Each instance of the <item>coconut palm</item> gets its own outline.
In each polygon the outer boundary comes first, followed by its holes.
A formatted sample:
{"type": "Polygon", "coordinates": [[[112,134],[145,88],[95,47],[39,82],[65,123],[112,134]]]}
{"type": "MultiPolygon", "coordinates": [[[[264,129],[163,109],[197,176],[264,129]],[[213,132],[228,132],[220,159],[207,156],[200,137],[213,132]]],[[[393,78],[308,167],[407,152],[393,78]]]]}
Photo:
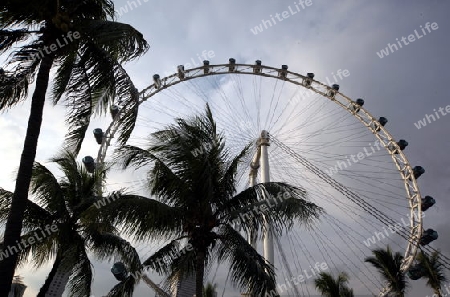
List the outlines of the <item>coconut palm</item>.
{"type": "MultiPolygon", "coordinates": [[[[35,80],[35,88],[31,100],[31,108],[12,201],[11,211],[7,221],[4,236],[5,247],[11,246],[20,239],[23,217],[27,204],[28,192],[42,119],[45,100],[50,78],[50,71],[54,70],[51,96],[55,104],[63,101],[68,107],[68,122],[70,129],[67,135],[67,146],[76,152],[79,150],[91,116],[96,111],[105,110],[109,102],[121,102],[129,108],[136,107],[137,92],[132,82],[120,63],[131,60],[141,55],[149,48],[143,36],[130,25],[114,22],[114,6],[111,0],[86,0],[82,1],[64,0],[2,0],[0,4],[0,54],[10,53],[4,67],[0,69],[0,111],[8,109],[27,98],[29,85],[35,80]]],[[[9,290],[17,260],[17,256],[12,256],[0,262],[0,296],[6,296],[9,290]]],[[[129,113],[129,118],[123,122],[120,140],[124,142],[132,130],[136,113],[129,113]]]]}
{"type": "Polygon", "coordinates": [[[389,246],[385,249],[376,249],[372,251],[373,255],[372,257],[367,257],[364,261],[373,265],[377,269],[380,274],[382,278],[387,284],[390,289],[390,295],[397,297],[404,297],[407,286],[407,280],[405,276],[405,273],[400,270],[403,259],[403,255],[398,252],[397,251],[394,255],[389,246]]]}
{"type": "Polygon", "coordinates": [[[353,297],[353,290],[347,286],[349,280],[348,275],[344,272],[339,273],[339,274],[335,280],[331,274],[324,272],[320,272],[318,278],[314,280],[315,286],[318,291],[323,295],[321,296],[330,297],[353,297]]]}
{"type": "MultiPolygon", "coordinates": [[[[95,204],[99,199],[99,186],[104,179],[104,172],[90,174],[83,168],[81,164],[76,162],[75,157],[72,153],[65,152],[59,157],[53,158],[51,161],[57,164],[64,176],[58,180],[50,170],[40,163],[35,163],[31,183],[31,192],[36,202],[28,200],[24,218],[24,233],[21,239],[25,240],[30,237],[35,237],[34,243],[27,246],[22,245],[19,254],[19,263],[25,263],[30,256],[35,267],[39,267],[51,259],[55,259],[51,270],[38,295],[39,297],[45,296],[56,273],[70,273],[70,279],[68,284],[69,296],[91,296],[91,285],[93,274],[91,261],[88,256],[88,251],[92,253],[100,260],[109,260],[114,254],[121,258],[128,265],[136,269],[140,268],[139,256],[129,243],[120,237],[116,229],[107,221],[97,216],[85,216],[92,209],[96,209],[95,204]]],[[[0,193],[0,222],[5,223],[13,194],[3,189],[0,193]]]]}
{"type": "Polygon", "coordinates": [[[433,289],[434,293],[437,296],[442,297],[443,295],[441,290],[443,285],[447,280],[444,271],[444,267],[440,261],[440,251],[435,251],[428,255],[422,250],[418,255],[417,258],[420,266],[423,270],[422,277],[427,278],[427,286],[433,289]]]}
{"type": "Polygon", "coordinates": [[[217,297],[217,293],[216,290],[217,284],[214,284],[209,282],[204,286],[203,291],[203,297],[217,297]]]}
{"type": "Polygon", "coordinates": [[[164,275],[169,275],[169,281],[194,275],[196,280],[196,296],[201,297],[205,270],[213,260],[230,263],[231,281],[239,287],[260,296],[275,289],[275,276],[273,268],[247,241],[234,227],[236,223],[247,233],[253,231],[260,236],[263,232],[265,220],[271,225],[275,236],[279,236],[293,226],[294,222],[299,222],[309,225],[320,216],[322,209],[305,199],[305,191],[300,188],[280,182],[260,184],[238,193],[236,187],[236,174],[249,152],[250,145],[246,146],[238,155],[232,156],[226,147],[224,137],[218,131],[209,106],[206,106],[206,115],[200,115],[187,119],[177,119],[175,124],[151,134],[150,146],[145,149],[133,146],[123,146],[117,153],[117,161],[125,168],[131,166],[149,168],[149,192],[152,198],[137,196],[118,199],[100,210],[116,224],[125,224],[124,233],[139,240],[164,239],[169,242],[153,255],[143,262],[144,266],[151,268],[164,275]],[[278,197],[283,193],[288,193],[290,197],[280,200],[272,200],[271,207],[261,201],[265,197],[278,197]],[[200,154],[192,155],[200,147],[204,148],[200,154]]]}

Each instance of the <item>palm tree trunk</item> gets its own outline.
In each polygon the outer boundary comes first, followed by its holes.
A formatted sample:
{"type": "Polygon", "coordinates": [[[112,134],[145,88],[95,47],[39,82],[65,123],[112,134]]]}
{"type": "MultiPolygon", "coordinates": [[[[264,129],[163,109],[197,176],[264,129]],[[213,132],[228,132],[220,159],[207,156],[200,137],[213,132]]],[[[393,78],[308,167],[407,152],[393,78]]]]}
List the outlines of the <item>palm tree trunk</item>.
{"type": "Polygon", "coordinates": [[[205,252],[202,250],[198,252],[196,260],[197,261],[196,266],[196,297],[203,297],[203,281],[204,277],[205,259],[205,252]]]}
{"type": "Polygon", "coordinates": [[[44,284],[41,288],[37,296],[35,297],[45,297],[47,292],[48,291],[53,280],[56,274],[62,260],[62,259],[61,255],[58,254],[56,258],[52,268],[44,284]]]}
{"type": "MultiPolygon", "coordinates": [[[[8,252],[8,247],[12,248],[17,245],[16,241],[20,241],[20,237],[22,229],[22,224],[24,213],[28,199],[28,191],[31,179],[33,165],[35,158],[42,120],[43,111],[45,100],[46,92],[48,85],[50,71],[54,59],[51,55],[47,55],[42,59],[36,81],[36,87],[32,97],[31,109],[29,117],[26,135],[23,148],[12,202],[5,229],[3,251],[8,252]]],[[[17,253],[13,253],[7,258],[0,262],[0,296],[7,296],[10,290],[18,257],[17,253]]]]}

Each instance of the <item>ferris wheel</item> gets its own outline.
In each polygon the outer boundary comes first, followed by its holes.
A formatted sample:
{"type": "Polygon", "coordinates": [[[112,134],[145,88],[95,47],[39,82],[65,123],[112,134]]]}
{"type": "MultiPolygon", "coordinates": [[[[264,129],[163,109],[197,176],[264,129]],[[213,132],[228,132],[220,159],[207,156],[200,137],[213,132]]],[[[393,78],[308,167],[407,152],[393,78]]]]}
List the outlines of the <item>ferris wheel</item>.
{"type": "Polygon", "coordinates": [[[232,58],[225,64],[212,65],[206,60],[201,67],[186,69],[181,64],[174,74],[163,78],[155,74],[151,85],[140,92],[138,101],[111,106],[112,121],[105,131],[97,127],[93,133],[100,146],[96,161],[88,156],[82,160],[92,171],[95,163],[102,165],[117,142],[115,137],[124,120],[131,114],[138,112],[134,129],[127,143],[134,145],[144,145],[149,134],[174,122],[174,118],[185,118],[202,112],[207,102],[231,152],[238,152],[249,142],[253,143],[253,153],[241,167],[237,178],[240,190],[261,182],[282,181],[305,189],[309,200],[325,209],[325,213],[318,225],[308,229],[298,226],[282,238],[274,238],[268,229],[262,246],[252,242],[277,269],[277,283],[286,284],[286,295],[301,296],[315,295],[308,279],[318,274],[317,263],[325,263],[331,271],[348,271],[357,289],[385,296],[390,290],[363,261],[374,248],[390,245],[405,255],[400,269],[405,273],[413,267],[418,248],[433,249],[427,245],[438,237],[433,229],[423,229],[422,214],[436,202],[431,196],[421,196],[417,180],[425,171],[421,166],[412,166],[403,153],[408,144],[404,139],[396,140],[386,129],[387,121],[385,117],[375,117],[365,109],[363,99],[351,99],[340,92],[340,86],[336,84],[329,86],[315,80],[313,72],[302,75],[288,70],[287,64],[278,68],[265,66],[258,60],[253,64],[239,64],[232,58]],[[302,276],[304,281],[293,284],[294,276],[302,276]]]}

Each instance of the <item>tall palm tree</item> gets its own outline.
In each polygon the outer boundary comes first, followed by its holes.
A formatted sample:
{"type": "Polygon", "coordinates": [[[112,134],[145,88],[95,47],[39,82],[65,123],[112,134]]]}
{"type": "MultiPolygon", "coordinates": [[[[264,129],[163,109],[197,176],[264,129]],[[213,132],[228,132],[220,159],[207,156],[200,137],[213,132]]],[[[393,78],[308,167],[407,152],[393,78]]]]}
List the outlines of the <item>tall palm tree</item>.
{"type": "MultiPolygon", "coordinates": [[[[27,201],[24,219],[24,232],[22,239],[26,240],[30,237],[35,237],[33,244],[19,246],[21,250],[18,254],[20,263],[25,263],[31,254],[32,263],[38,267],[55,257],[52,268],[37,297],[45,296],[53,279],[57,272],[70,273],[69,287],[70,296],[91,296],[91,285],[93,274],[91,262],[88,256],[88,251],[93,253],[100,260],[110,259],[113,255],[117,255],[128,265],[136,269],[140,268],[139,256],[129,243],[118,235],[117,229],[107,221],[98,216],[86,216],[92,209],[96,209],[94,205],[100,199],[98,186],[104,179],[104,172],[89,174],[76,160],[74,154],[65,151],[61,156],[52,159],[62,171],[63,177],[58,180],[49,169],[39,163],[35,163],[31,184],[31,192],[36,202],[27,201]]],[[[4,190],[0,190],[0,222],[4,222],[7,218],[13,194],[4,190]]]]}
{"type": "Polygon", "coordinates": [[[389,246],[385,249],[376,249],[372,251],[373,255],[372,257],[367,257],[364,261],[373,265],[378,271],[383,279],[391,289],[391,296],[400,297],[404,297],[407,286],[407,280],[404,272],[401,272],[401,266],[403,258],[403,255],[398,252],[397,251],[394,255],[389,246]]]}
{"type": "Polygon", "coordinates": [[[265,220],[272,226],[274,235],[278,236],[293,226],[294,222],[299,222],[309,225],[322,214],[322,209],[305,199],[305,191],[297,187],[280,182],[260,184],[238,193],[236,187],[236,177],[238,169],[250,150],[250,145],[246,146],[238,155],[233,157],[225,146],[224,137],[218,131],[209,106],[207,106],[205,115],[198,115],[189,119],[177,119],[176,123],[152,134],[150,146],[145,149],[133,146],[123,146],[117,153],[117,160],[123,167],[134,166],[149,166],[149,192],[152,198],[136,196],[118,199],[101,209],[103,215],[117,224],[125,224],[124,233],[138,239],[164,239],[170,242],[143,262],[144,266],[151,268],[164,275],[169,275],[169,281],[195,274],[196,284],[196,297],[202,297],[203,284],[205,269],[213,260],[230,262],[231,281],[240,288],[248,290],[259,296],[275,289],[275,276],[273,268],[247,241],[234,227],[236,222],[247,233],[252,231],[262,235],[265,220]],[[272,199],[270,207],[261,200],[265,197],[272,199]],[[288,198],[275,200],[282,193],[290,194],[288,198]],[[201,146],[205,147],[200,154],[193,154],[201,146]]]}
{"type": "MultiPolygon", "coordinates": [[[[105,109],[115,98],[131,108],[136,107],[137,92],[127,73],[119,63],[134,59],[147,51],[148,45],[143,36],[130,25],[114,22],[114,6],[112,0],[86,0],[82,1],[64,0],[2,0],[0,4],[0,55],[12,51],[6,63],[5,69],[0,69],[0,111],[7,109],[26,99],[29,84],[35,80],[36,84],[31,100],[31,109],[13,197],[11,211],[6,224],[4,239],[5,248],[12,245],[20,238],[22,224],[41,125],[45,100],[51,69],[55,70],[52,89],[52,100],[56,105],[65,94],[65,103],[68,107],[68,121],[71,130],[67,135],[67,145],[77,152],[79,149],[93,111],[105,109]]],[[[0,262],[0,296],[5,296],[9,290],[17,260],[15,255],[0,262]]],[[[130,113],[129,118],[123,122],[121,141],[125,141],[130,134],[134,124],[135,113],[130,113]]]]}
{"type": "Polygon", "coordinates": [[[339,274],[335,280],[331,274],[325,272],[321,272],[318,278],[314,280],[315,286],[318,291],[323,295],[321,296],[330,297],[353,297],[353,290],[347,286],[349,280],[348,275],[344,272],[339,273],[339,274]]]}
{"type": "Polygon", "coordinates": [[[435,251],[428,256],[423,250],[418,254],[417,258],[419,265],[423,268],[423,272],[422,277],[425,277],[427,280],[427,285],[432,288],[434,292],[437,296],[442,297],[443,295],[441,290],[443,285],[447,280],[444,271],[444,267],[440,261],[440,251],[435,251]]]}

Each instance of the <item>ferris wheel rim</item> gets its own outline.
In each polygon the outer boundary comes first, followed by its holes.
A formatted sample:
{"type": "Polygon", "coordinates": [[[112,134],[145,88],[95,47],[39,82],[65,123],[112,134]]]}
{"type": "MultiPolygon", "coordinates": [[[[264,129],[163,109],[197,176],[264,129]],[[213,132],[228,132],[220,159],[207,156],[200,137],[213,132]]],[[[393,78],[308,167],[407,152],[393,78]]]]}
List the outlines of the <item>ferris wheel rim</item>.
{"type": "MultiPolygon", "coordinates": [[[[178,66],[178,72],[160,79],[158,74],[154,74],[154,83],[139,92],[139,97],[135,103],[137,108],[153,96],[166,89],[183,82],[208,76],[230,74],[254,75],[286,81],[303,88],[308,89],[335,103],[355,117],[374,134],[391,157],[404,183],[410,210],[410,227],[407,245],[401,267],[401,272],[406,272],[410,267],[416,256],[423,230],[422,225],[421,195],[412,167],[403,151],[388,130],[371,114],[363,107],[358,105],[350,98],[339,92],[339,87],[329,86],[310,77],[287,70],[286,64],[279,68],[262,65],[258,60],[256,64],[237,64],[230,59],[230,63],[209,65],[209,61],[202,66],[189,69],[184,69],[183,65],[178,66]]],[[[102,142],[98,151],[97,162],[103,164],[111,140],[119,128],[120,118],[136,111],[132,108],[120,108],[118,113],[113,119],[104,134],[102,142]]]]}

